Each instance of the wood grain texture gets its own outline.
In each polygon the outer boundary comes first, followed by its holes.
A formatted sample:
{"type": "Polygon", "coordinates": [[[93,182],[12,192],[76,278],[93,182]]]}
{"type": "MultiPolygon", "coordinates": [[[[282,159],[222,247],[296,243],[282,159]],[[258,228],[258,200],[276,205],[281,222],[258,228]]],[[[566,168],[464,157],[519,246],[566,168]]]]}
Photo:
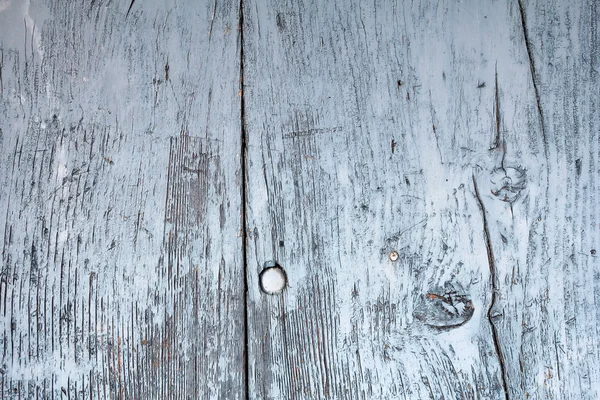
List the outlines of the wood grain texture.
{"type": "Polygon", "coordinates": [[[427,1],[405,2],[243,0],[239,2],[0,0],[0,234],[3,240],[0,276],[0,398],[181,399],[195,398],[252,399],[596,399],[600,397],[600,268],[600,230],[597,211],[600,146],[599,7],[594,0],[427,1]],[[274,264],[283,267],[289,284],[281,294],[267,294],[260,290],[259,272],[274,264]]]}
{"type": "Polygon", "coordinates": [[[498,314],[497,323],[504,355],[511,398],[548,399],[600,399],[600,338],[598,328],[600,320],[600,271],[597,252],[600,246],[597,203],[600,197],[598,179],[600,112],[598,108],[600,97],[598,66],[600,61],[598,23],[600,16],[597,1],[532,1],[524,0],[512,4],[512,11],[521,18],[521,37],[526,44],[528,59],[521,61],[529,66],[531,79],[537,95],[536,110],[539,122],[528,126],[511,126],[506,115],[514,107],[512,90],[504,87],[504,78],[500,78],[501,125],[506,133],[503,137],[506,172],[498,173],[494,180],[507,187],[514,186],[516,173],[508,167],[519,168],[524,174],[524,191],[514,202],[497,202],[489,194],[485,200],[493,249],[498,271],[499,295],[496,309],[498,314]],[[527,136],[539,138],[524,140],[527,136]]]}
{"type": "MultiPolygon", "coordinates": [[[[497,255],[497,219],[511,218],[511,205],[528,189],[543,185],[544,145],[518,3],[467,1],[402,2],[314,1],[290,2],[244,1],[244,87],[247,146],[247,198],[249,317],[249,389],[251,398],[464,399],[506,399],[514,392],[519,380],[505,331],[514,327],[496,321],[504,306],[505,280],[509,259],[497,255]],[[285,268],[290,284],[282,295],[265,295],[259,289],[258,274],[268,260],[276,260],[285,268]],[[521,142],[526,149],[518,163],[506,154],[504,142],[521,142]],[[514,183],[504,184],[508,173],[514,183]]],[[[514,243],[524,238],[519,232],[507,239],[514,243]]],[[[522,298],[514,298],[513,303],[523,307],[522,298]]]]}
{"type": "Polygon", "coordinates": [[[80,2],[0,0],[0,235],[3,239],[0,290],[1,373],[0,398],[137,399],[244,398],[244,281],[241,230],[240,56],[238,3],[227,1],[202,4],[190,1],[84,1],[80,2]]]}

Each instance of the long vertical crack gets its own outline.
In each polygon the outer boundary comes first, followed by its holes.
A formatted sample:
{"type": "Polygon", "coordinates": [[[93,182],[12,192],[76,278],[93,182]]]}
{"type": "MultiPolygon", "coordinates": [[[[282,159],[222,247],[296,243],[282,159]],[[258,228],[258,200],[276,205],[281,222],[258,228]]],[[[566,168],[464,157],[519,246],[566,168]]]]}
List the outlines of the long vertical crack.
{"type": "Polygon", "coordinates": [[[530,71],[535,94],[537,107],[540,120],[540,124],[544,149],[544,154],[547,161],[549,154],[548,149],[548,141],[541,102],[539,86],[537,79],[535,63],[531,42],[528,33],[526,18],[523,2],[523,0],[517,0],[520,14],[522,30],[529,61],[530,71]]]}
{"type": "Polygon", "coordinates": [[[509,400],[507,377],[505,362],[498,335],[497,329],[493,321],[492,312],[495,305],[498,288],[497,276],[495,263],[487,220],[485,207],[481,198],[475,177],[473,174],[473,184],[477,201],[482,214],[484,235],[486,246],[489,267],[491,278],[492,289],[491,300],[487,313],[487,318],[491,328],[495,350],[499,361],[502,377],[502,383],[504,391],[505,399],[509,400]]]}
{"type": "MultiPolygon", "coordinates": [[[[502,137],[502,117],[500,105],[500,98],[498,76],[497,63],[496,61],[495,72],[495,85],[494,89],[495,95],[494,105],[495,109],[495,121],[496,137],[494,143],[494,149],[500,150],[502,152],[502,156],[500,164],[500,167],[506,175],[505,162],[507,150],[506,140],[502,137]]],[[[512,204],[511,206],[511,214],[512,212],[512,204]]]]}
{"type": "Polygon", "coordinates": [[[243,0],[239,1],[239,24],[238,28],[239,32],[240,48],[240,115],[241,147],[241,164],[242,184],[241,188],[242,248],[243,273],[244,281],[244,366],[245,392],[245,399],[250,400],[249,362],[249,313],[248,309],[249,305],[248,296],[248,268],[247,245],[247,146],[247,138],[245,126],[245,107],[244,84],[244,39],[243,35],[244,29],[244,7],[243,0]]]}

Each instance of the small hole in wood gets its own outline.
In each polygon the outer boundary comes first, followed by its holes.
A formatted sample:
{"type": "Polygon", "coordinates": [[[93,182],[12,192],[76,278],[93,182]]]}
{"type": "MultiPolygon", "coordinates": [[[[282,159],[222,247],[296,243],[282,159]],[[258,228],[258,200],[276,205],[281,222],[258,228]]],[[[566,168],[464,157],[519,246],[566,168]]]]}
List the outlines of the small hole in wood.
{"type": "Polygon", "coordinates": [[[287,284],[287,276],[285,272],[282,267],[278,264],[274,262],[265,262],[265,267],[261,272],[259,276],[260,284],[262,291],[268,294],[276,294],[280,292],[284,289],[287,284]]]}

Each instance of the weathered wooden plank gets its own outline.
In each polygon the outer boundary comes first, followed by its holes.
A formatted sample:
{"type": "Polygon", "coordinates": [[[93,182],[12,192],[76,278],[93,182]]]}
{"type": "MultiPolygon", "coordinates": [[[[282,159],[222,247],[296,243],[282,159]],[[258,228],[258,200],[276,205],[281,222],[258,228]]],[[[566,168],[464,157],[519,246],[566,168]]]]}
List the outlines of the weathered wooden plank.
{"type": "MultiPolygon", "coordinates": [[[[514,193],[495,190],[498,196],[488,197],[497,166],[503,167],[505,129],[528,149],[525,156],[544,147],[517,3],[472,1],[382,2],[314,1],[292,2],[246,1],[244,8],[244,111],[247,142],[247,178],[249,388],[251,398],[436,398],[507,398],[519,379],[507,372],[502,328],[496,322],[508,259],[494,259],[497,243],[488,200],[507,205],[496,197],[514,193]],[[258,280],[264,264],[276,260],[286,271],[289,286],[279,295],[262,294],[258,280]]],[[[524,161],[523,167],[538,166],[544,155],[524,161]]],[[[521,190],[516,175],[513,191],[521,190]]],[[[538,187],[544,181],[534,174],[538,187]]],[[[503,218],[511,209],[502,208],[503,218]]]]}
{"type": "Polygon", "coordinates": [[[0,390],[1,398],[84,398],[88,399],[245,398],[244,351],[244,281],[241,234],[241,190],[238,3],[229,1],[201,4],[191,1],[84,2],[0,0],[0,235],[3,239],[0,290],[2,368],[0,390]]]}
{"type": "Polygon", "coordinates": [[[550,399],[600,399],[599,307],[600,279],[597,251],[600,247],[597,204],[599,198],[598,173],[600,112],[598,108],[600,97],[598,68],[599,58],[598,44],[600,40],[597,27],[600,16],[597,1],[520,1],[511,3],[512,12],[521,18],[521,39],[526,45],[528,58],[518,60],[530,68],[529,78],[535,86],[538,97],[536,107],[526,112],[537,114],[539,121],[527,127],[510,124],[521,105],[517,102],[512,88],[504,86],[507,81],[515,81],[515,74],[505,74],[499,64],[499,119],[502,129],[504,170],[498,169],[491,186],[508,195],[508,201],[502,202],[488,191],[483,200],[486,205],[493,251],[498,269],[499,292],[497,306],[497,324],[504,356],[511,398],[550,399]],[[514,200],[509,192],[520,192],[514,200]]]}

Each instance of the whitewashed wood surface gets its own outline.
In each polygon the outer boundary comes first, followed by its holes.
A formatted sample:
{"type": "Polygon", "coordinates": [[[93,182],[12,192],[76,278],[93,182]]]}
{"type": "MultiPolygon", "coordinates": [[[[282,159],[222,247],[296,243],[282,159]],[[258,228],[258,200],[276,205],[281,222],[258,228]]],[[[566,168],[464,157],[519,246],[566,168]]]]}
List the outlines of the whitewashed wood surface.
{"type": "Polygon", "coordinates": [[[0,277],[0,398],[14,399],[600,399],[600,230],[598,213],[600,158],[599,6],[595,0],[418,1],[300,0],[183,1],[134,0],[112,1],[0,0],[0,234],[3,238],[0,277]],[[284,270],[288,285],[278,294],[261,291],[260,272],[276,264],[284,270]]]}
{"type": "Polygon", "coordinates": [[[0,142],[0,197],[2,248],[2,277],[0,289],[2,347],[2,398],[29,399],[132,399],[245,398],[244,279],[242,256],[241,203],[240,43],[238,1],[203,4],[193,1],[134,1],[128,14],[130,1],[36,1],[0,0],[0,142]]]}

